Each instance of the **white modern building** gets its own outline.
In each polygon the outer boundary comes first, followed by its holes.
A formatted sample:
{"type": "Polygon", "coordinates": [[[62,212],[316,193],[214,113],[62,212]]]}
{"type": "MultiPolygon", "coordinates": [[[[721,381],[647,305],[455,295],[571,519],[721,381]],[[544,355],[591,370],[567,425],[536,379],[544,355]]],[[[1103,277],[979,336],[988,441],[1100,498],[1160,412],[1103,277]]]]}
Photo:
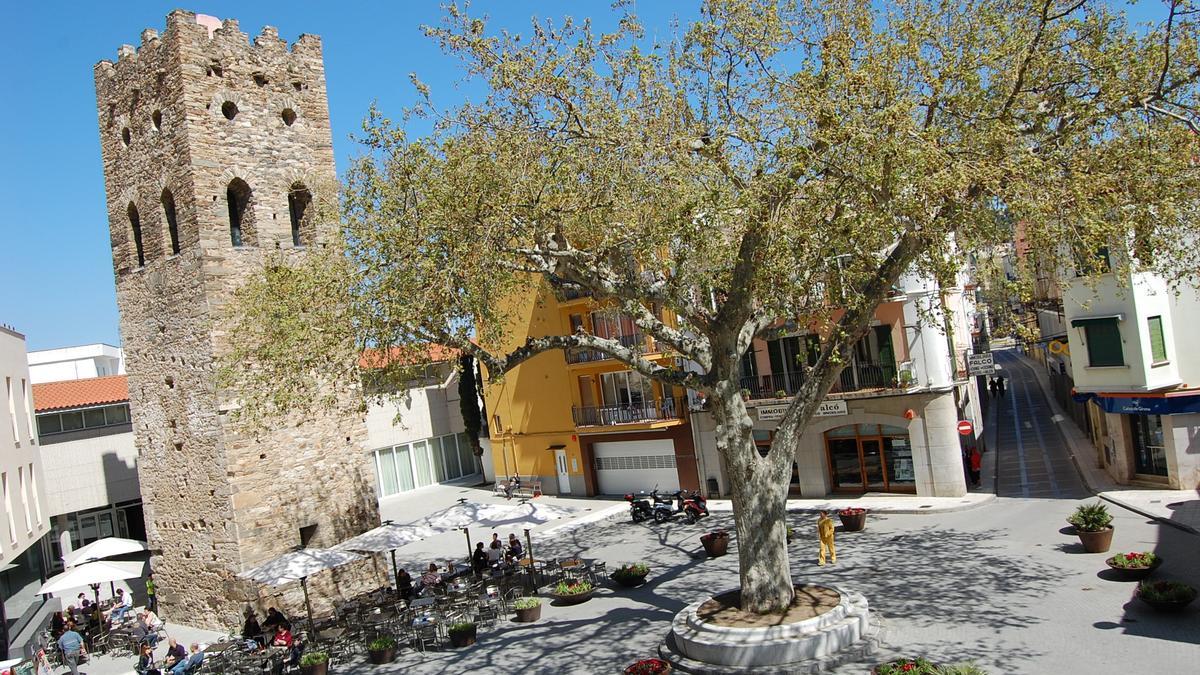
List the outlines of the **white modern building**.
{"type": "Polygon", "coordinates": [[[0,655],[22,655],[24,646],[31,641],[47,610],[44,601],[36,592],[45,578],[41,547],[37,543],[49,531],[46,484],[38,449],[38,436],[34,416],[32,385],[26,359],[25,337],[8,326],[0,326],[0,376],[3,380],[5,398],[0,416],[0,490],[2,494],[4,515],[0,518],[0,596],[3,600],[0,622],[0,655]]]}
{"type": "Polygon", "coordinates": [[[28,352],[28,359],[30,376],[33,383],[54,382],[120,375],[125,375],[125,361],[123,352],[120,348],[101,343],[28,352]]]}

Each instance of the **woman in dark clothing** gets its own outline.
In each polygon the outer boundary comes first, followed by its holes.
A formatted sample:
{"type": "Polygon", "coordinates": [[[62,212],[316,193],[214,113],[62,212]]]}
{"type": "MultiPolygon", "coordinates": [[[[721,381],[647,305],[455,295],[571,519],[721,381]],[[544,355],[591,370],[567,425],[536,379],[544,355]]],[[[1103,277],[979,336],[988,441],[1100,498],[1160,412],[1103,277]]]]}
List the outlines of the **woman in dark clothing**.
{"type": "Polygon", "coordinates": [[[475,550],[472,555],[471,562],[472,568],[476,576],[482,576],[484,572],[488,569],[489,563],[487,552],[484,547],[484,542],[478,542],[475,550]]]}
{"type": "Polygon", "coordinates": [[[396,577],[397,591],[402,598],[407,601],[411,598],[413,589],[412,586],[412,576],[403,568],[398,570],[396,577]]]}
{"type": "Polygon", "coordinates": [[[246,614],[246,620],[243,627],[242,634],[243,638],[249,640],[258,640],[264,632],[257,619],[257,617],[253,609],[247,609],[246,614]]]}
{"type": "Polygon", "coordinates": [[[58,637],[61,636],[65,629],[65,620],[61,611],[56,611],[53,616],[50,625],[50,629],[52,637],[57,640],[58,637]]]}
{"type": "Polygon", "coordinates": [[[149,644],[142,644],[139,659],[135,671],[140,675],[160,675],[160,671],[156,666],[153,651],[149,644]]]}

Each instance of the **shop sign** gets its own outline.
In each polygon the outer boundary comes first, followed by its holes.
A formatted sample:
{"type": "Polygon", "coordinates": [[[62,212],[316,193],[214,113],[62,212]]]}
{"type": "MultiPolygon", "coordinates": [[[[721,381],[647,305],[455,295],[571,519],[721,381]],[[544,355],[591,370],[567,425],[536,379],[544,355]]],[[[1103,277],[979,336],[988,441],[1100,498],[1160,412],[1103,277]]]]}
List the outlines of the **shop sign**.
{"type": "MultiPolygon", "coordinates": [[[[820,417],[843,416],[848,414],[848,406],[845,400],[838,399],[823,401],[814,413],[814,417],[820,417]]],[[[757,407],[757,416],[760,421],[777,421],[782,419],[791,404],[771,404],[757,407]]]]}
{"type": "Polygon", "coordinates": [[[995,370],[993,357],[993,353],[989,353],[971,354],[967,356],[968,364],[968,371],[971,376],[981,376],[993,374],[995,370]]]}

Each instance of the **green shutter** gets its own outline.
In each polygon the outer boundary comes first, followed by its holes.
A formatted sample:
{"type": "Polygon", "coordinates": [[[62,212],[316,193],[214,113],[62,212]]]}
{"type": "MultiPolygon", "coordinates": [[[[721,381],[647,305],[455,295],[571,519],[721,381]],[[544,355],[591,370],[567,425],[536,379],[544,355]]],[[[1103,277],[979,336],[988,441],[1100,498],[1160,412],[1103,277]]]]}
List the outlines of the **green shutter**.
{"type": "Polygon", "coordinates": [[[1167,361],[1167,355],[1161,315],[1148,318],[1149,336],[1153,363],[1160,363],[1167,361]]]}
{"type": "Polygon", "coordinates": [[[1125,365],[1117,319],[1098,319],[1090,320],[1083,326],[1086,334],[1087,348],[1090,366],[1120,366],[1125,365]]]}

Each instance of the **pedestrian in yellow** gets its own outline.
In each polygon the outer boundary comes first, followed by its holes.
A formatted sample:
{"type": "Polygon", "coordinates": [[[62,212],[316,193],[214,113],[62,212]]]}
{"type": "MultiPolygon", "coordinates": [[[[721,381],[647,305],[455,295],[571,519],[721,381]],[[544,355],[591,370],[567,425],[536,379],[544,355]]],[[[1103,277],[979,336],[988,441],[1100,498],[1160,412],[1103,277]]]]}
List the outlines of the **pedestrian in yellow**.
{"type": "Polygon", "coordinates": [[[836,563],[836,552],[834,538],[834,525],[827,512],[823,510],[819,514],[817,527],[820,543],[818,565],[824,566],[827,553],[829,554],[831,563],[836,563]]]}

